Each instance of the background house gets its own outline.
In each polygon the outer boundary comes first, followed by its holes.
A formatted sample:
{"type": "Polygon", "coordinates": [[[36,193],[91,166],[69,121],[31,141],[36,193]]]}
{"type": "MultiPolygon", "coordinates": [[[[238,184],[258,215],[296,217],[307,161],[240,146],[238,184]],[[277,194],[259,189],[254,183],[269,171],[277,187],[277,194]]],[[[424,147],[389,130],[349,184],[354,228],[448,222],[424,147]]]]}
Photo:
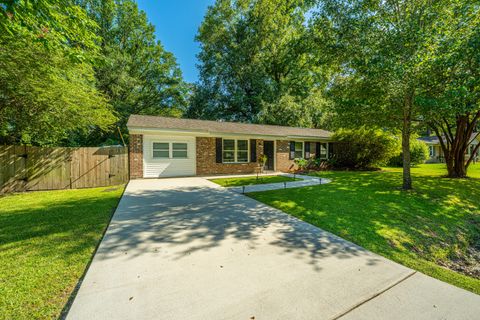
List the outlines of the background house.
{"type": "MultiPolygon", "coordinates": [[[[445,162],[445,158],[442,150],[440,142],[437,136],[429,136],[425,137],[421,137],[417,139],[424,142],[429,146],[429,158],[426,163],[432,163],[445,162]]],[[[467,155],[470,156],[477,144],[480,143],[480,138],[477,133],[473,133],[471,138],[471,142],[467,150],[467,155]]],[[[478,153],[477,151],[476,160],[478,159],[478,153]]]]}

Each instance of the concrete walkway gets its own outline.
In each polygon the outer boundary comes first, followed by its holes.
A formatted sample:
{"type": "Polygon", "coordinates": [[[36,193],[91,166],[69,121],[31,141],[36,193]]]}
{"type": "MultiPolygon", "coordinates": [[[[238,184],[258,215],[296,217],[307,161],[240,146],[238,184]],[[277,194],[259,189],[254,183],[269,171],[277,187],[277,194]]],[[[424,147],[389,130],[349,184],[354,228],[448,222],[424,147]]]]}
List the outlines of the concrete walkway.
{"type": "Polygon", "coordinates": [[[480,313],[480,296],[433,279],[381,257],[331,234],[240,194],[229,191],[201,178],[183,178],[185,179],[137,180],[130,182],[97,253],[94,258],[68,315],[68,319],[240,319],[245,320],[302,319],[476,319],[480,313]]]}
{"type": "MultiPolygon", "coordinates": [[[[277,183],[273,183],[253,185],[249,185],[242,187],[228,187],[227,189],[234,192],[241,193],[259,192],[264,191],[282,189],[294,188],[311,186],[330,183],[332,181],[330,179],[305,175],[296,175],[283,173],[279,173],[275,175],[290,177],[292,178],[294,177],[302,180],[283,183],[284,182],[277,183]]],[[[229,178],[236,177],[254,177],[257,175],[240,175],[236,176],[224,176],[229,178]]],[[[211,179],[220,178],[217,176],[213,177],[206,177],[206,179],[211,179]]],[[[263,176],[269,176],[268,174],[263,176]]]]}

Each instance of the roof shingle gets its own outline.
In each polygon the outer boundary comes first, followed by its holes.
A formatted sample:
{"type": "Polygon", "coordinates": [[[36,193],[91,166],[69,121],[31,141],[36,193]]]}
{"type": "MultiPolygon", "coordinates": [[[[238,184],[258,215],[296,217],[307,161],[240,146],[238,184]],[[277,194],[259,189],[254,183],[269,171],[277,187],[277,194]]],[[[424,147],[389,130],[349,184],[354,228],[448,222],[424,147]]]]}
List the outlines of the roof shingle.
{"type": "Polygon", "coordinates": [[[318,138],[322,139],[331,137],[332,133],[328,131],[320,129],[303,128],[272,125],[249,124],[243,123],[214,121],[178,118],[154,116],[136,115],[131,115],[127,123],[128,129],[148,129],[186,130],[184,131],[199,132],[214,133],[261,135],[269,136],[290,137],[297,137],[318,138]]]}

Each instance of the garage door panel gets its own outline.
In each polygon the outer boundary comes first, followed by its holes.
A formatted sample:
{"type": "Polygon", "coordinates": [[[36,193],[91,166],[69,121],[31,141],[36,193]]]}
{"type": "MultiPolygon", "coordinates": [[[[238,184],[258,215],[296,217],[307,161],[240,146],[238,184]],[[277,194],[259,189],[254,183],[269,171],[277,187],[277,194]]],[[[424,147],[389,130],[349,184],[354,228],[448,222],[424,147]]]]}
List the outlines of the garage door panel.
{"type": "MultiPolygon", "coordinates": [[[[144,136],[144,178],[176,177],[174,176],[190,176],[195,175],[196,160],[195,158],[196,154],[195,147],[195,137],[175,136],[144,136]],[[153,143],[168,143],[170,147],[170,158],[153,158],[153,143]],[[187,143],[187,158],[173,158],[174,152],[174,143],[178,147],[179,143],[187,143]]],[[[176,152],[177,156],[180,152],[176,152]]]]}

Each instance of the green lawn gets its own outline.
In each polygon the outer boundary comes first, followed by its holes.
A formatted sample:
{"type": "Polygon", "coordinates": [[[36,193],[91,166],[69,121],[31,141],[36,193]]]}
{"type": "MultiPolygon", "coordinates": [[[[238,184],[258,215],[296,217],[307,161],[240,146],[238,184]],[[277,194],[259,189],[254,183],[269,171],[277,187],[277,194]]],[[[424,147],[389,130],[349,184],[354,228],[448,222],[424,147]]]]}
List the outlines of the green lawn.
{"type": "Polygon", "coordinates": [[[227,178],[211,179],[211,181],[224,187],[233,187],[250,185],[261,184],[288,182],[297,181],[302,179],[283,176],[275,176],[264,176],[254,177],[249,177],[227,178]]]}
{"type": "MultiPolygon", "coordinates": [[[[416,176],[420,175],[423,176],[445,176],[447,173],[446,169],[445,164],[424,164],[417,167],[412,168],[412,173],[416,176]]],[[[472,178],[480,178],[480,163],[476,164],[473,164],[469,166],[468,172],[468,176],[472,178]]],[[[402,172],[402,168],[383,168],[383,170],[393,172],[402,172]]]]}
{"type": "Polygon", "coordinates": [[[56,191],[33,192],[0,197],[0,319],[49,319],[58,317],[69,298],[78,281],[82,276],[105,229],[123,191],[124,186],[102,188],[56,191]]]}
{"type": "Polygon", "coordinates": [[[443,178],[446,172],[443,165],[423,165],[418,168],[413,169],[414,191],[406,192],[400,190],[401,182],[401,169],[389,168],[375,172],[321,172],[320,176],[333,179],[332,183],[320,186],[252,193],[251,197],[291,214],[303,220],[342,237],[386,257],[431,276],[474,292],[480,295],[480,273],[478,269],[480,248],[480,165],[473,166],[469,173],[476,178],[461,180],[443,178]]]}

